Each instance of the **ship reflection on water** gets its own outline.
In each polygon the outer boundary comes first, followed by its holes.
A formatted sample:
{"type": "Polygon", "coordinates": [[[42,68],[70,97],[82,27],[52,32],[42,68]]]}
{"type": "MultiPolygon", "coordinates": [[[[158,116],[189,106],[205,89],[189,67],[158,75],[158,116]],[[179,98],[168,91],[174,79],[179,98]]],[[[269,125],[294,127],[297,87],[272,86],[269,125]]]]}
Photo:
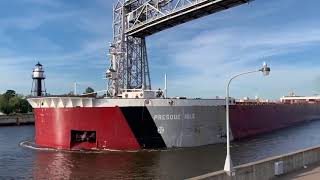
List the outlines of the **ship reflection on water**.
{"type": "Polygon", "coordinates": [[[117,179],[139,179],[143,178],[150,179],[180,179],[184,177],[188,177],[220,168],[223,163],[223,145],[214,145],[217,147],[207,147],[184,149],[176,149],[157,151],[125,152],[93,152],[89,153],[81,152],[65,152],[45,151],[37,150],[34,161],[32,171],[34,179],[43,179],[47,177],[53,177],[59,179],[76,179],[80,177],[83,179],[104,179],[107,177],[117,179]]]}
{"type": "MultiPolygon", "coordinates": [[[[40,179],[138,179],[181,179],[223,169],[226,150],[224,144],[212,145],[193,148],[176,149],[157,151],[125,152],[67,152],[61,151],[39,150],[24,147],[19,147],[19,143],[28,139],[32,139],[34,132],[34,126],[24,126],[22,127],[1,127],[0,132],[0,179],[17,179],[21,178],[40,179]]],[[[257,137],[244,140],[232,143],[232,150],[231,152],[233,163],[237,165],[254,161],[269,157],[286,153],[313,146],[320,145],[320,121],[311,121],[313,122],[304,123],[297,126],[277,131],[257,137]]]]}
{"type": "Polygon", "coordinates": [[[57,179],[70,179],[72,171],[72,169],[74,166],[72,162],[68,156],[68,154],[56,152],[55,153],[51,152],[37,152],[35,161],[33,169],[33,174],[35,179],[44,179],[49,177],[53,177],[57,179]]]}

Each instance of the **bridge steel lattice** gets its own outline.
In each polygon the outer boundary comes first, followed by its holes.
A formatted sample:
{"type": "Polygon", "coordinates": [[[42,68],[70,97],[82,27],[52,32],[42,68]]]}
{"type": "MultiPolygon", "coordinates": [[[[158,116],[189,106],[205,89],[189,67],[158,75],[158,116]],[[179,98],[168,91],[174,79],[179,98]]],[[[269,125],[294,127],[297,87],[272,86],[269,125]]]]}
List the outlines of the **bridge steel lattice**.
{"type": "Polygon", "coordinates": [[[191,21],[195,19],[246,3],[254,0],[117,0],[117,1],[113,8],[113,42],[110,47],[110,67],[107,71],[107,78],[109,79],[108,88],[108,92],[112,97],[120,96],[127,89],[136,89],[151,90],[151,84],[146,45],[146,37],[169,28],[191,21]]]}

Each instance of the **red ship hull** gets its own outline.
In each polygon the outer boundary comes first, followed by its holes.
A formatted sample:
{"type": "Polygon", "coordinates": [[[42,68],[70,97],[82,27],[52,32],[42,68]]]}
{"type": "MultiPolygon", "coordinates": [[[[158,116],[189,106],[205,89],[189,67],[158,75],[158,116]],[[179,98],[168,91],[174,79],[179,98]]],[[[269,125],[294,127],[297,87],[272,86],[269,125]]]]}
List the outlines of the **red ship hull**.
{"type": "Polygon", "coordinates": [[[43,108],[35,109],[35,127],[36,125],[35,141],[38,146],[51,147],[61,149],[106,149],[133,150],[140,149],[140,146],[137,141],[126,121],[125,118],[118,107],[100,108],[94,107],[96,108],[43,108]],[[95,142],[81,142],[72,141],[72,137],[71,130],[82,131],[96,131],[96,138],[95,142]]]}
{"type": "Polygon", "coordinates": [[[230,125],[234,139],[239,139],[249,137],[260,134],[287,127],[306,121],[320,119],[320,104],[309,104],[305,103],[301,104],[271,104],[261,104],[235,105],[230,107],[230,125]]]}

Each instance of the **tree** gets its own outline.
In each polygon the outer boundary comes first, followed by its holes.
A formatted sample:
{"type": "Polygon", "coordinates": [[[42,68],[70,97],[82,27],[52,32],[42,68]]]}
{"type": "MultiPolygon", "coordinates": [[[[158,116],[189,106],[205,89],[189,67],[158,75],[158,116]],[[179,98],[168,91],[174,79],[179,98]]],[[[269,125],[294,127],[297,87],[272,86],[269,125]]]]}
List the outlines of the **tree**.
{"type": "Polygon", "coordinates": [[[14,112],[15,112],[19,111],[20,97],[16,96],[12,97],[11,97],[8,102],[9,106],[12,107],[14,112]]]}
{"type": "Polygon", "coordinates": [[[27,112],[32,111],[32,109],[27,100],[25,99],[21,96],[16,96],[12,97],[9,101],[9,106],[12,107],[14,112],[17,113],[29,113],[27,112]]]}
{"type": "Polygon", "coordinates": [[[19,113],[25,113],[32,112],[32,108],[31,106],[26,99],[20,99],[19,102],[19,113]]]}
{"type": "Polygon", "coordinates": [[[16,92],[13,90],[7,90],[5,94],[2,95],[8,100],[15,96],[16,96],[16,92]]]}
{"type": "Polygon", "coordinates": [[[5,94],[1,95],[0,96],[0,111],[4,113],[4,114],[21,113],[27,113],[32,111],[32,107],[30,106],[28,102],[23,96],[19,95],[17,95],[15,91],[11,90],[8,90],[5,94]]]}
{"type": "Polygon", "coordinates": [[[7,95],[1,95],[0,98],[0,111],[4,113],[5,114],[9,114],[13,113],[14,109],[11,105],[10,103],[9,105],[9,101],[8,97],[5,96],[7,95]]]}
{"type": "Polygon", "coordinates": [[[87,87],[84,94],[89,94],[95,92],[93,88],[89,87],[87,87]]]}

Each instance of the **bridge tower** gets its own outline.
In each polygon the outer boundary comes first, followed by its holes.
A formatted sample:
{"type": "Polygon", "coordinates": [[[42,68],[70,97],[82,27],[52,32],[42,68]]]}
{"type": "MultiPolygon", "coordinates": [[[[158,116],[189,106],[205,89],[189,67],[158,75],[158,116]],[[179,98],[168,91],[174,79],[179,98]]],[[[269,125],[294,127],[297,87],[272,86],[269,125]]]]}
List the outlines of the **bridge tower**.
{"type": "Polygon", "coordinates": [[[110,46],[109,52],[110,54],[110,66],[106,73],[109,80],[108,85],[108,93],[113,97],[121,96],[121,95],[124,90],[133,89],[151,90],[151,83],[149,69],[146,46],[146,42],[145,37],[136,37],[127,35],[125,31],[128,24],[127,14],[132,7],[124,2],[120,0],[115,4],[113,11],[113,42],[110,46]]]}

